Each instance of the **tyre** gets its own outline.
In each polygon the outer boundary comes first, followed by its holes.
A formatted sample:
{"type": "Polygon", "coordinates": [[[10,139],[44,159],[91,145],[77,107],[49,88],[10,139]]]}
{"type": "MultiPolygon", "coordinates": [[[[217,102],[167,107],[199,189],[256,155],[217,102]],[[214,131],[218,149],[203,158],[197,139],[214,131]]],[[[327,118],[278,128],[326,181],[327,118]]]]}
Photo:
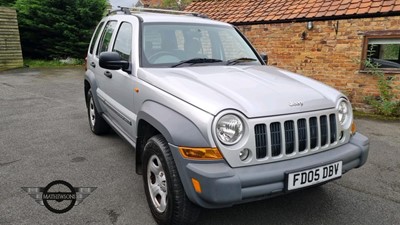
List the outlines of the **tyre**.
{"type": "Polygon", "coordinates": [[[107,123],[100,114],[99,114],[95,105],[91,89],[90,88],[87,94],[87,102],[88,116],[90,127],[92,132],[98,135],[107,134],[110,129],[109,125],[107,123]]]}
{"type": "Polygon", "coordinates": [[[192,203],[187,197],[182,185],[180,178],[167,142],[162,135],[156,135],[149,139],[145,146],[143,156],[143,171],[144,187],[148,203],[152,214],[158,224],[163,225],[171,224],[175,225],[188,224],[193,224],[197,219],[200,213],[200,208],[192,203]]]}

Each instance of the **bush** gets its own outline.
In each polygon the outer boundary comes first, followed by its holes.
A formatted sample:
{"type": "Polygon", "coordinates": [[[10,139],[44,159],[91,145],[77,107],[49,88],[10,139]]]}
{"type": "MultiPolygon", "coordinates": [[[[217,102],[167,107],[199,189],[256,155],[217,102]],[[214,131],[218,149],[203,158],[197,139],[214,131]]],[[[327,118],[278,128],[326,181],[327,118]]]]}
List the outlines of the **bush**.
{"type": "Polygon", "coordinates": [[[383,71],[379,69],[379,65],[372,62],[370,58],[368,58],[365,63],[365,66],[368,70],[368,72],[378,77],[378,88],[380,95],[378,96],[369,96],[365,97],[366,102],[373,107],[378,114],[386,116],[400,116],[400,101],[396,100],[391,87],[392,79],[391,77],[386,77],[383,71]]]}
{"type": "Polygon", "coordinates": [[[65,58],[69,57],[76,58],[84,58],[93,31],[99,20],[103,17],[106,7],[106,0],[71,0],[67,1],[61,0],[17,0],[15,6],[18,12],[18,18],[21,37],[21,41],[24,57],[35,59],[42,59],[65,58]]]}

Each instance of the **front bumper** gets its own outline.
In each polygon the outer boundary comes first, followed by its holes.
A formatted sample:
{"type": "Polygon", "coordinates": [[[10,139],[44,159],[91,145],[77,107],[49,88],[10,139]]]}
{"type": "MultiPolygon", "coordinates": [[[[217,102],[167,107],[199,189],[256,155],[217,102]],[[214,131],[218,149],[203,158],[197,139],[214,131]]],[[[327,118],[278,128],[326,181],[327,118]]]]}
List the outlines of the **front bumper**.
{"type": "Polygon", "coordinates": [[[268,198],[285,193],[284,189],[285,185],[285,172],[290,171],[302,170],[327,164],[338,161],[343,161],[342,174],[352,169],[360,167],[365,163],[368,157],[369,147],[369,141],[367,137],[357,133],[351,139],[349,143],[333,149],[319,153],[295,159],[246,167],[232,168],[224,161],[201,161],[187,160],[181,157],[177,147],[170,144],[183,186],[189,199],[193,202],[205,208],[217,208],[228,207],[236,204],[268,198]],[[196,179],[201,183],[202,193],[196,193],[191,182],[192,177],[196,179]]]}

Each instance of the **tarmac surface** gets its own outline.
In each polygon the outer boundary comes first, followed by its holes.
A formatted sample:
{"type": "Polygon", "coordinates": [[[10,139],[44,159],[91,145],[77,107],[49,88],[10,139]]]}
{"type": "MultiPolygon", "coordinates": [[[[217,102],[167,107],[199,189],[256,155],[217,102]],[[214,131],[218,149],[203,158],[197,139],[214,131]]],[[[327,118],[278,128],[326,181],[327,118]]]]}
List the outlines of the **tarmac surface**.
{"type": "MultiPolygon", "coordinates": [[[[0,72],[0,224],[155,224],[148,207],[144,193],[142,177],[135,174],[135,156],[133,148],[114,133],[102,137],[92,134],[89,127],[83,93],[83,67],[56,69],[26,69],[0,72]],[[98,187],[84,201],[64,214],[55,214],[35,202],[21,187],[43,187],[55,180],[66,180],[75,187],[98,187]]],[[[272,199],[239,205],[230,208],[213,210],[203,210],[198,223],[202,225],[277,224],[283,225],[296,224],[361,224],[366,225],[387,224],[400,225],[400,122],[386,122],[363,119],[356,119],[358,131],[369,137],[371,142],[369,159],[363,167],[349,172],[340,179],[316,188],[301,191],[272,199]]]]}

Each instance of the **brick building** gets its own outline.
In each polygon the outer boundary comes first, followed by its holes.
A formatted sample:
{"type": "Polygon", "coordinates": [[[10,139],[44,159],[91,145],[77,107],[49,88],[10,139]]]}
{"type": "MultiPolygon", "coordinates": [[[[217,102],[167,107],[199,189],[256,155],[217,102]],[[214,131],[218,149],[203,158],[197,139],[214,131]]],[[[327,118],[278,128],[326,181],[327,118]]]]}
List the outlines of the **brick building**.
{"type": "Polygon", "coordinates": [[[250,0],[204,0],[192,2],[185,10],[203,13],[214,19],[227,22],[236,25],[249,39],[259,52],[269,54],[269,64],[317,79],[340,90],[351,98],[356,109],[368,109],[364,97],[370,95],[378,95],[376,76],[366,73],[362,62],[368,57],[377,62],[388,77],[393,79],[393,91],[400,100],[400,0],[250,0]]]}

